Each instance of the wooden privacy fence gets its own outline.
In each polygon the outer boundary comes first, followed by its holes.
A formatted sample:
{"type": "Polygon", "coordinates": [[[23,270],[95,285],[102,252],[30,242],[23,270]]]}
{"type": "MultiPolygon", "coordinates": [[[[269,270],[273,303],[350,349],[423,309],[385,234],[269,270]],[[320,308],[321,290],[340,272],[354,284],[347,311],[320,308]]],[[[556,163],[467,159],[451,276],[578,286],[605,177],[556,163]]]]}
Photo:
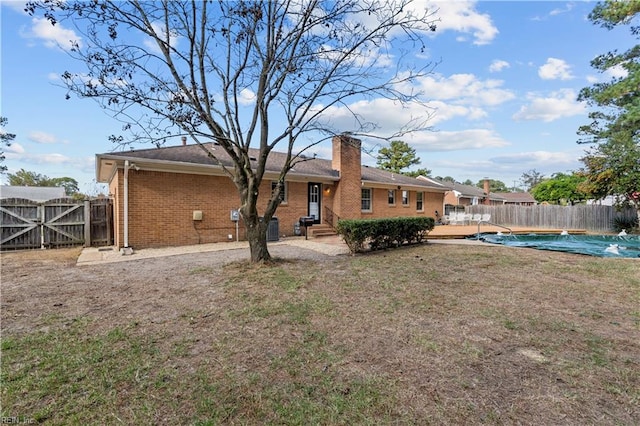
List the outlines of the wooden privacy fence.
{"type": "Polygon", "coordinates": [[[39,202],[27,199],[12,198],[0,200],[1,223],[0,250],[12,250],[42,248],[50,248],[79,245],[90,246],[107,246],[113,244],[113,210],[111,201],[107,199],[100,199],[80,201],[69,198],[54,199],[44,202],[39,202]]]}
{"type": "Polygon", "coordinates": [[[513,205],[488,206],[482,205],[466,206],[466,213],[472,213],[491,214],[491,222],[501,225],[556,229],[583,229],[590,231],[609,232],[613,230],[613,223],[615,218],[628,219],[637,218],[635,209],[629,208],[619,210],[612,206],[589,205],[560,206],[552,205],[521,206],[513,205]]]}

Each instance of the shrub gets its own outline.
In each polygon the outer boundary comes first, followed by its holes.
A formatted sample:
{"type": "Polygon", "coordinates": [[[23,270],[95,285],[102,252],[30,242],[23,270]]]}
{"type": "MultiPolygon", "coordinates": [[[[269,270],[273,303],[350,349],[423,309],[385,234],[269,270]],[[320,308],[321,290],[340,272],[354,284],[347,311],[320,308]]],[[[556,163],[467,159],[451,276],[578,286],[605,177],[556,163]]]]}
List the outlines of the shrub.
{"type": "Polygon", "coordinates": [[[624,230],[629,233],[635,231],[639,226],[637,218],[617,217],[612,220],[612,225],[615,231],[618,232],[624,230]]]}
{"type": "Polygon", "coordinates": [[[433,218],[429,217],[401,217],[399,218],[340,220],[337,225],[337,230],[343,237],[351,252],[353,253],[365,251],[366,249],[375,250],[397,247],[405,244],[420,243],[424,240],[429,231],[433,230],[435,222],[433,218]]]}

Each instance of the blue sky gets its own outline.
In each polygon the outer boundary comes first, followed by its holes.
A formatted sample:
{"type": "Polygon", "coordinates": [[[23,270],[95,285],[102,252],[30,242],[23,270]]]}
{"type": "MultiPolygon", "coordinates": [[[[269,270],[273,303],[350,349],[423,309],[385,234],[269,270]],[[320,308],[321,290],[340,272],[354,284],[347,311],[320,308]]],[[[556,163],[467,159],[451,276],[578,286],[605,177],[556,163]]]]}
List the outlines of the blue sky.
{"type": "MultiPolygon", "coordinates": [[[[518,184],[523,172],[534,169],[548,176],[555,172],[566,172],[580,168],[579,159],[586,148],[576,143],[578,126],[588,123],[586,106],[576,101],[579,90],[596,82],[609,80],[614,74],[597,74],[590,66],[591,58],[614,49],[624,50],[636,43],[626,27],[609,31],[594,25],[586,19],[596,2],[536,1],[450,1],[434,4],[439,7],[437,31],[428,37],[424,61],[440,61],[433,73],[419,82],[434,114],[430,122],[434,131],[417,133],[401,138],[415,148],[422,162],[418,167],[432,169],[432,176],[451,176],[460,182],[469,179],[475,182],[485,177],[501,180],[510,187],[518,184]]],[[[95,154],[117,149],[107,139],[110,134],[120,134],[121,124],[106,115],[94,101],[74,97],[65,101],[66,89],[58,85],[58,75],[69,68],[78,66],[55,42],[72,38],[71,28],[62,24],[53,28],[23,12],[24,2],[1,0],[1,95],[0,114],[9,120],[6,131],[18,134],[12,146],[5,149],[5,163],[10,174],[22,168],[52,177],[70,176],[78,180],[82,192],[95,193],[95,154]]],[[[369,113],[382,129],[394,130],[398,117],[373,102],[367,104],[369,113]]],[[[321,157],[330,158],[330,147],[324,146],[317,151],[321,157]]],[[[364,155],[363,162],[375,166],[375,158],[364,155]]],[[[374,147],[377,142],[364,140],[365,147],[374,147]]]]}

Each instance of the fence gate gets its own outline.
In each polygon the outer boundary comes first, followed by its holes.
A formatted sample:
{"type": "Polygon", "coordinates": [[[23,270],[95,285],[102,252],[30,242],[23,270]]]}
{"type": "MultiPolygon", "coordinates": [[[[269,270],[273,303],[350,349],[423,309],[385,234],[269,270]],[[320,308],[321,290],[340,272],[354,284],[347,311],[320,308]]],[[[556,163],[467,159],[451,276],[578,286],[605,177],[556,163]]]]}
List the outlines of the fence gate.
{"type": "Polygon", "coordinates": [[[99,245],[109,245],[111,241],[110,226],[112,222],[110,211],[111,205],[108,200],[94,203],[89,201],[83,202],[68,198],[63,198],[40,202],[23,199],[3,199],[0,208],[2,220],[0,245],[2,249],[18,249],[51,248],[77,245],[90,242],[99,245]],[[94,233],[99,235],[95,242],[91,239],[94,233]],[[102,220],[98,220],[102,216],[107,216],[102,220]],[[91,218],[96,222],[91,224],[91,218]]]}
{"type": "Polygon", "coordinates": [[[84,243],[84,203],[76,201],[72,199],[58,199],[56,200],[49,200],[46,204],[42,205],[43,210],[42,227],[42,247],[55,247],[76,245],[84,243]]]}
{"type": "Polygon", "coordinates": [[[2,216],[1,229],[2,230],[0,244],[1,248],[23,249],[42,247],[42,226],[40,226],[42,215],[41,204],[34,201],[23,199],[4,199],[0,207],[0,211],[2,216]]]}

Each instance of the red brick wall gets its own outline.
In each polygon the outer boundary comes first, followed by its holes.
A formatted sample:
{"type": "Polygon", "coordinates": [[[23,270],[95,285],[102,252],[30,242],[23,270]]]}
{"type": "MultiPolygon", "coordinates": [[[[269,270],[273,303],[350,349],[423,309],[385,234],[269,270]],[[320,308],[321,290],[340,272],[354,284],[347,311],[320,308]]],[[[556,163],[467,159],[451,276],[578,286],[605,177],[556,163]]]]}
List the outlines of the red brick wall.
{"type": "Polygon", "coordinates": [[[396,190],[395,205],[388,204],[388,189],[376,188],[372,188],[372,212],[362,212],[362,218],[408,217],[417,216],[435,217],[436,209],[441,215],[443,210],[443,194],[439,193],[423,192],[423,210],[418,212],[416,203],[417,199],[416,191],[409,191],[409,202],[406,206],[402,204],[402,190],[396,190]]]}
{"type": "MultiPolygon", "coordinates": [[[[129,170],[129,245],[134,248],[158,247],[229,241],[228,235],[232,234],[232,241],[236,238],[235,223],[230,220],[230,210],[239,208],[240,202],[236,187],[229,178],[222,176],[212,176],[129,170]],[[203,212],[203,220],[193,222],[193,213],[196,209],[203,212]]],[[[278,219],[280,236],[290,236],[294,234],[294,225],[300,217],[307,215],[308,204],[307,182],[287,182],[287,202],[280,205],[275,215],[278,219]]],[[[124,204],[123,171],[119,170],[110,185],[110,191],[114,198],[115,220],[115,244],[119,247],[124,247],[124,204]]],[[[263,213],[271,193],[271,181],[265,180],[260,190],[259,212],[263,213]]],[[[333,197],[333,191],[324,190],[322,203],[330,203],[333,197]]],[[[238,227],[240,241],[245,239],[244,225],[241,220],[238,227]]]]}
{"type": "Polygon", "coordinates": [[[335,195],[333,201],[333,206],[332,210],[342,219],[356,219],[361,217],[361,144],[360,140],[344,136],[335,136],[332,141],[332,168],[339,171],[340,175],[340,180],[336,185],[335,195]]]}

